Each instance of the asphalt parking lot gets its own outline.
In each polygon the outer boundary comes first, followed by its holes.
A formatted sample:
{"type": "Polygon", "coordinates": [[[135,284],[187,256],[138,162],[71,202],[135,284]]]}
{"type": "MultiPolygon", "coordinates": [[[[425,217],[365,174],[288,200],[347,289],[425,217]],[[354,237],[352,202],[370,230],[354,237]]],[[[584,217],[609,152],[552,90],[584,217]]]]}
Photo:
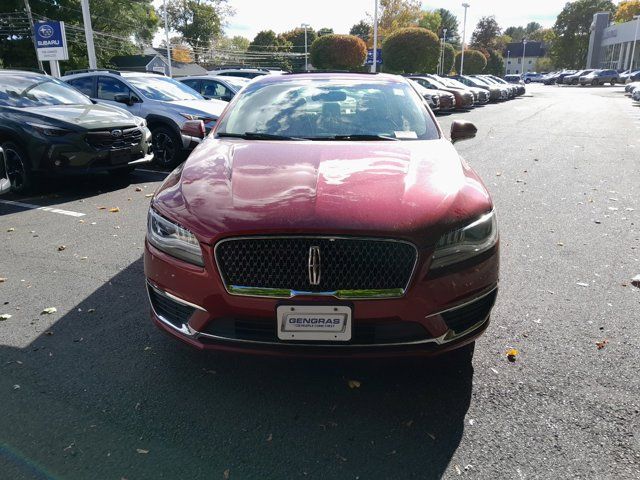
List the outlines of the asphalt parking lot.
{"type": "Polygon", "coordinates": [[[454,119],[472,120],[479,129],[477,138],[458,144],[460,153],[483,177],[496,202],[502,243],[500,292],[489,329],[477,343],[472,369],[449,368],[445,361],[337,362],[214,355],[192,351],[161,334],[149,321],[141,258],[149,197],[165,176],[164,172],[138,171],[124,184],[102,176],[47,184],[40,196],[0,198],[0,314],[12,315],[0,324],[0,479],[216,479],[315,478],[319,479],[544,478],[640,479],[640,341],[640,289],[631,286],[631,278],[640,273],[640,110],[616,87],[590,88],[529,85],[526,97],[438,118],[446,131],[454,119]],[[520,351],[515,364],[504,353],[511,347],[520,351]],[[53,306],[56,313],[40,313],[53,306]]]}

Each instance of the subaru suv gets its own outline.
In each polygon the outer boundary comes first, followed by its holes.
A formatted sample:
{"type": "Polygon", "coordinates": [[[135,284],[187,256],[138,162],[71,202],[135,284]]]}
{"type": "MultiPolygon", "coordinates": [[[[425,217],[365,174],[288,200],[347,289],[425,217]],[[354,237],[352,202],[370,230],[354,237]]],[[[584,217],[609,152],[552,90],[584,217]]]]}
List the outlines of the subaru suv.
{"type": "Polygon", "coordinates": [[[587,74],[583,75],[579,77],[579,82],[581,86],[590,85],[596,86],[599,85],[604,85],[605,83],[609,83],[614,86],[618,80],[618,75],[617,71],[610,69],[607,70],[595,70],[587,74]]]}
{"type": "Polygon", "coordinates": [[[61,174],[80,174],[106,171],[115,175],[128,174],[138,165],[150,162],[153,158],[151,147],[151,133],[147,128],[145,120],[114,106],[95,104],[86,96],[60,80],[42,74],[13,70],[0,70],[0,147],[3,151],[0,181],[5,185],[9,181],[12,190],[17,193],[25,193],[33,188],[37,176],[61,174]]]}
{"type": "Polygon", "coordinates": [[[193,148],[198,145],[215,124],[228,102],[217,100],[207,100],[191,88],[173,79],[157,74],[134,72],[119,72],[111,70],[71,72],[63,77],[63,80],[99,103],[118,106],[135,115],[145,118],[151,131],[156,164],[162,167],[172,167],[180,163],[193,148]]]}

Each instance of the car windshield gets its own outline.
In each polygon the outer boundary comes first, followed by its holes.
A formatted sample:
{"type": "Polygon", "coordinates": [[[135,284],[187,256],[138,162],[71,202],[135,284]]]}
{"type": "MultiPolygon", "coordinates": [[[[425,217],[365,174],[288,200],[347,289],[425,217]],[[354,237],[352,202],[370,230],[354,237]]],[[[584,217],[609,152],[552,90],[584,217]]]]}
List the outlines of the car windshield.
{"type": "Polygon", "coordinates": [[[462,83],[457,80],[453,79],[446,79],[447,84],[453,87],[467,89],[468,87],[462,83]]]}
{"type": "Polygon", "coordinates": [[[51,77],[36,75],[2,74],[0,77],[0,105],[20,108],[53,105],[87,105],[92,103],[89,98],[75,89],[60,81],[51,77]]]}
{"type": "Polygon", "coordinates": [[[233,87],[239,90],[240,89],[244,87],[248,82],[249,84],[250,79],[246,78],[238,77],[224,77],[224,81],[233,87]]]}
{"type": "Polygon", "coordinates": [[[204,100],[204,98],[194,90],[186,85],[170,78],[158,76],[146,76],[142,77],[127,77],[127,80],[137,88],[147,98],[152,100],[167,101],[194,100],[204,100]]]}
{"type": "Polygon", "coordinates": [[[434,79],[433,77],[427,77],[428,80],[435,88],[440,89],[446,89],[446,85],[444,85],[442,81],[434,79]]]}
{"type": "Polygon", "coordinates": [[[265,139],[279,137],[283,139],[300,138],[316,140],[334,139],[339,140],[423,140],[439,138],[439,132],[418,94],[408,83],[395,81],[391,82],[373,81],[366,79],[348,79],[292,80],[266,83],[260,82],[248,85],[234,106],[221,122],[217,132],[218,136],[238,136],[254,139],[265,139]]]}

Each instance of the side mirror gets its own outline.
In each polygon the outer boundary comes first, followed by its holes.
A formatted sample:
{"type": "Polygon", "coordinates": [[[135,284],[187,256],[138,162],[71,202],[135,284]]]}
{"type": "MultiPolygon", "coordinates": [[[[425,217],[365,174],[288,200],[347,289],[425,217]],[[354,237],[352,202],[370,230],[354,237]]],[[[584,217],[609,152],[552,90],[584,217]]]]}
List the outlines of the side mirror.
{"type": "Polygon", "coordinates": [[[465,121],[456,120],[452,123],[450,133],[451,142],[454,143],[458,142],[458,141],[470,139],[476,137],[477,129],[473,123],[465,121]]]}

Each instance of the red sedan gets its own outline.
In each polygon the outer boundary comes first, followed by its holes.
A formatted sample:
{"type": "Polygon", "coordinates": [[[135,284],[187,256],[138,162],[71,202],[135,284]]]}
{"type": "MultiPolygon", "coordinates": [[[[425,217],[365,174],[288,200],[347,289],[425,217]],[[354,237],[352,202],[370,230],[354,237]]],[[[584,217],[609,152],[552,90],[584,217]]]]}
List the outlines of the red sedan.
{"type": "Polygon", "coordinates": [[[196,348],[265,354],[336,357],[427,355],[471,345],[487,326],[497,292],[499,245],[496,218],[491,198],[479,177],[457,153],[451,142],[475,136],[476,128],[468,122],[453,122],[449,141],[424,103],[406,79],[386,74],[306,74],[265,76],[248,84],[232,101],[213,131],[188,159],[165,180],[150,204],[144,260],[152,319],[161,329],[196,348]]]}

